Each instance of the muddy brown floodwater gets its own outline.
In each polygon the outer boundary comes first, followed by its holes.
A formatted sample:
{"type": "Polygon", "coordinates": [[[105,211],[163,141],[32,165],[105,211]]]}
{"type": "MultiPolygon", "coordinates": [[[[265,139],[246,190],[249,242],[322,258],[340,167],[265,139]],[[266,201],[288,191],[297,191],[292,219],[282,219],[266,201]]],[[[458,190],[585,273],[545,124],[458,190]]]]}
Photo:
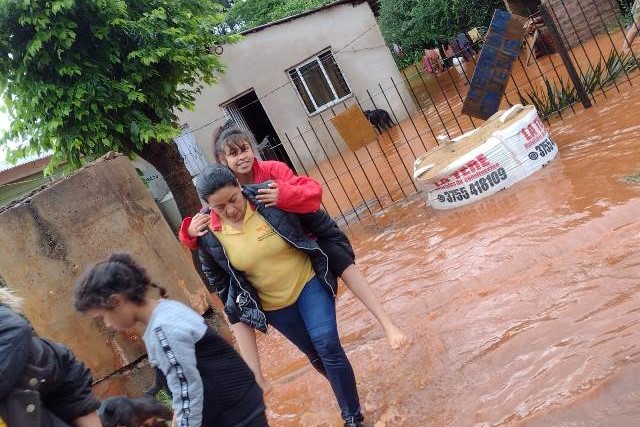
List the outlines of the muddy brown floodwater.
{"type": "MultiPolygon", "coordinates": [[[[342,291],[337,304],[341,336],[357,376],[363,408],[370,426],[572,426],[640,426],[640,184],[631,176],[640,170],[640,83],[600,102],[592,109],[552,123],[551,132],[560,147],[560,154],[549,166],[524,181],[481,202],[453,211],[433,211],[418,196],[388,210],[381,220],[385,227],[356,226],[353,238],[359,264],[390,313],[405,330],[413,335],[413,345],[401,351],[390,350],[378,325],[351,293],[342,291]]],[[[273,331],[258,340],[267,375],[276,387],[267,399],[271,426],[340,426],[339,412],[328,384],[287,341],[273,331]]]]}

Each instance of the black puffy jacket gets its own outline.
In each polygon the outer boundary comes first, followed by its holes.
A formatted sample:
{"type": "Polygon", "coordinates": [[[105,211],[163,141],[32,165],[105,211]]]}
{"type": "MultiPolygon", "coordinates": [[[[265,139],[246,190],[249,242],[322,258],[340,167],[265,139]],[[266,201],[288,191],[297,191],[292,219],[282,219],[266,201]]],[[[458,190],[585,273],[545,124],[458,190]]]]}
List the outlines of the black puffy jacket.
{"type": "MultiPolygon", "coordinates": [[[[329,270],[327,256],[313,239],[307,233],[312,233],[316,238],[330,240],[341,246],[348,252],[353,254],[350,244],[346,236],[332,219],[322,210],[308,214],[297,214],[286,212],[274,207],[267,208],[256,200],[257,189],[267,188],[265,184],[243,186],[243,195],[254,205],[256,209],[282,238],[294,247],[308,254],[316,275],[326,286],[327,291],[335,297],[337,290],[337,281],[329,270]]],[[[231,265],[222,245],[214,234],[210,232],[199,238],[199,254],[203,271],[207,279],[210,291],[217,293],[225,307],[225,311],[231,323],[243,322],[263,332],[267,331],[267,322],[255,289],[246,277],[231,265]]]]}
{"type": "Polygon", "coordinates": [[[0,304],[0,415],[10,427],[55,427],[71,425],[73,420],[97,410],[100,404],[91,389],[92,379],[90,371],[74,357],[73,353],[65,346],[43,339],[35,337],[28,322],[8,307],[0,304]]]}

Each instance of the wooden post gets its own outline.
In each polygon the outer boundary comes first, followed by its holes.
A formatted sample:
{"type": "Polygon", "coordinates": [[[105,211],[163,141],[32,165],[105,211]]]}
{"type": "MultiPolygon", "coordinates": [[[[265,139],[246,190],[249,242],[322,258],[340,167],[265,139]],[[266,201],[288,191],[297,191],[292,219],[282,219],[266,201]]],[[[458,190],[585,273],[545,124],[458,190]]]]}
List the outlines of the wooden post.
{"type": "Polygon", "coordinates": [[[539,9],[545,23],[551,35],[555,40],[557,44],[559,54],[568,72],[570,78],[576,89],[576,92],[584,108],[590,108],[592,105],[591,100],[569,56],[568,50],[549,11],[546,5],[541,5],[539,9]]]}

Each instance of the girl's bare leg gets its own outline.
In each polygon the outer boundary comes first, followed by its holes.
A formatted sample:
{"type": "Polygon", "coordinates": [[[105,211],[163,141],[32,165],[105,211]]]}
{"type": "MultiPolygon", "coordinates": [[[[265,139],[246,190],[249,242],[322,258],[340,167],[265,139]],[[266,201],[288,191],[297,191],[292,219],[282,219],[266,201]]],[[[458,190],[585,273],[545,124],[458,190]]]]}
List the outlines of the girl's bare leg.
{"type": "Polygon", "coordinates": [[[391,348],[396,349],[406,345],[410,341],[408,336],[404,333],[395,325],[374,293],[366,279],[354,263],[344,270],[341,276],[346,285],[376,318],[382,327],[384,331],[391,348]]]}

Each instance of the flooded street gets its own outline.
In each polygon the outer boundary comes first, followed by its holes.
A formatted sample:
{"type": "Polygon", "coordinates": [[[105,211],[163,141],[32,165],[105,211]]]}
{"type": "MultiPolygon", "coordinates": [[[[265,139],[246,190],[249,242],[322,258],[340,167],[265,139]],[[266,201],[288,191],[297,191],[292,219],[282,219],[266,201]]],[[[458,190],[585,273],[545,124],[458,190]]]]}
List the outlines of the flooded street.
{"type": "MultiPolygon", "coordinates": [[[[413,338],[413,344],[404,350],[390,351],[379,326],[344,286],[337,302],[340,333],[358,379],[361,401],[369,426],[396,426],[636,426],[640,424],[640,184],[630,175],[640,173],[640,84],[632,87],[611,95],[590,110],[552,122],[551,133],[561,149],[558,157],[549,166],[522,182],[483,201],[454,211],[435,211],[424,206],[423,198],[414,197],[387,210],[376,226],[364,224],[354,226],[352,238],[360,267],[394,318],[413,338]]],[[[274,383],[274,391],[267,397],[271,426],[341,426],[339,411],[327,382],[309,366],[303,356],[279,335],[273,331],[259,340],[266,374],[274,383]]]]}

